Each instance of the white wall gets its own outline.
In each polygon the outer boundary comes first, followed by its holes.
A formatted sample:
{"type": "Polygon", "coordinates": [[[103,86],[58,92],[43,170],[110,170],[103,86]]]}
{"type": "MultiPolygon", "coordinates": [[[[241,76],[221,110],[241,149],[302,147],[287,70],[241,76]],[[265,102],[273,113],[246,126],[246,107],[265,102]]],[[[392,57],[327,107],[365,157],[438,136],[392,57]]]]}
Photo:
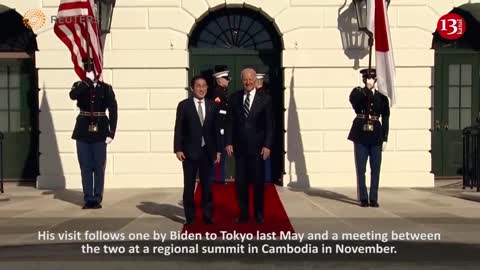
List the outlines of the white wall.
{"type": "MultiPolygon", "coordinates": [[[[269,16],[280,30],[284,41],[283,64],[285,68],[285,118],[287,125],[286,145],[287,150],[285,183],[304,184],[308,181],[310,186],[355,186],[355,181],[352,145],[346,138],[354,115],[348,102],[348,95],[352,87],[360,84],[359,72],[353,68],[354,60],[348,58],[343,51],[337,21],[340,8],[345,0],[161,0],[117,0],[111,33],[107,38],[105,56],[105,81],[112,83],[116,92],[120,110],[117,136],[108,153],[106,187],[170,187],[183,185],[181,166],[172,153],[173,128],[176,104],[186,96],[187,74],[189,59],[187,48],[189,34],[196,21],[209,10],[226,5],[245,5],[269,16]]],[[[432,186],[430,147],[430,112],[433,82],[432,76],[433,52],[430,48],[432,35],[438,18],[453,7],[467,1],[409,0],[396,0],[390,5],[389,14],[397,72],[397,105],[392,108],[389,147],[384,156],[382,167],[381,186],[432,186]]],[[[75,104],[68,97],[68,92],[76,77],[73,71],[68,50],[53,33],[51,21],[47,19],[47,25],[37,31],[39,50],[37,54],[41,108],[46,108],[40,114],[41,173],[37,185],[42,188],[62,187],[79,188],[81,184],[74,143],[70,138],[76,113],[75,104]]],[[[47,18],[56,13],[59,0],[46,0],[14,1],[4,1],[6,6],[16,7],[20,14],[31,8],[39,8],[47,14],[47,18]]],[[[367,65],[368,56],[358,62],[362,68],[367,65]]]]}

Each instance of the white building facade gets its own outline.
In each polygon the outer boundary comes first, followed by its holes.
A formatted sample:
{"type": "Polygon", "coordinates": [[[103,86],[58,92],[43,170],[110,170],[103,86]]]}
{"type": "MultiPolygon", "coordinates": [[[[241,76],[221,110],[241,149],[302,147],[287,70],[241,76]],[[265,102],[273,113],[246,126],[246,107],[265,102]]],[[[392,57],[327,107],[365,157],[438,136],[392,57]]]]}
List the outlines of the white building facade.
{"type": "MultiPolygon", "coordinates": [[[[104,55],[104,80],[113,85],[119,106],[118,128],[114,142],[109,146],[106,170],[106,188],[183,187],[182,167],[173,154],[173,131],[176,107],[179,101],[187,97],[188,78],[197,71],[192,64],[191,35],[209,14],[227,9],[244,9],[257,14],[271,23],[283,47],[279,48],[280,87],[270,91],[282,91],[284,132],[282,135],[284,152],[282,166],[284,184],[314,187],[347,187],[356,185],[352,142],[346,139],[355,115],[348,100],[351,89],[361,84],[359,69],[368,66],[368,55],[342,42],[342,37],[352,27],[343,18],[351,18],[353,11],[350,1],[336,0],[116,0],[111,31],[106,40],[104,55]]],[[[432,135],[435,80],[434,76],[435,52],[432,48],[432,35],[440,17],[468,0],[392,0],[388,10],[396,68],[396,87],[397,103],[391,109],[389,142],[383,154],[380,187],[433,187],[435,176],[432,172],[432,135]]],[[[38,70],[39,106],[39,174],[36,179],[38,188],[81,188],[81,180],[75,145],[71,135],[78,110],[68,94],[73,82],[78,80],[73,70],[68,49],[53,33],[53,22],[49,18],[57,13],[59,0],[6,0],[1,3],[23,14],[32,9],[39,9],[48,17],[45,26],[35,31],[38,49],[35,55],[35,65],[38,70]]],[[[238,72],[231,77],[240,77],[238,72]]]]}

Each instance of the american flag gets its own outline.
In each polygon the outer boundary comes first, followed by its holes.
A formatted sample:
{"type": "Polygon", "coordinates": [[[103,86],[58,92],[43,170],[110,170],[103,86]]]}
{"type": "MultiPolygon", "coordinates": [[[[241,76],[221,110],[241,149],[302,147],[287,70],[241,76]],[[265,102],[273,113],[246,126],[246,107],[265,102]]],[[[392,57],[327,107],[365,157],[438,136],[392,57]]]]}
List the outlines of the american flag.
{"type": "Polygon", "coordinates": [[[95,5],[94,0],[60,0],[60,5],[54,27],[54,32],[60,39],[67,46],[71,53],[71,58],[76,73],[82,80],[86,79],[85,71],[83,66],[82,59],[87,59],[87,53],[92,60],[93,58],[95,77],[101,80],[103,62],[102,57],[102,48],[98,25],[96,18],[95,5]]]}

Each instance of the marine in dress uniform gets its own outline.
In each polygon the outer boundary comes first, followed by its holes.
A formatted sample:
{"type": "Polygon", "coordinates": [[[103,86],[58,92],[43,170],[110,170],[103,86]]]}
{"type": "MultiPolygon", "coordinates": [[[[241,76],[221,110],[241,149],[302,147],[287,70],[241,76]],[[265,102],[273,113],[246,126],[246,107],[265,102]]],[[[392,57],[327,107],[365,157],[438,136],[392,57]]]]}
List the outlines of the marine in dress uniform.
{"type": "MultiPolygon", "coordinates": [[[[221,143],[224,146],[224,136],[227,118],[228,106],[228,85],[231,80],[227,66],[223,65],[218,65],[220,66],[215,66],[215,72],[213,76],[216,82],[216,86],[211,97],[213,101],[217,104],[218,108],[217,125],[219,128],[221,143]]],[[[217,181],[219,183],[225,183],[226,175],[226,155],[225,150],[223,150],[221,156],[220,162],[215,165],[212,170],[211,177],[213,181],[217,181]],[[217,171],[219,172],[217,175],[217,171]]]]}
{"type": "Polygon", "coordinates": [[[76,123],[73,132],[72,139],[76,140],[77,155],[81,170],[82,182],[85,203],[83,209],[95,208],[93,209],[101,208],[101,203],[103,198],[107,145],[114,139],[117,125],[117,103],[114,92],[111,85],[95,79],[93,73],[93,61],[91,58],[89,64],[86,59],[83,62],[87,75],[85,80],[75,82],[69,94],[71,99],[77,101],[80,112],[76,119],[76,123]],[[105,112],[108,108],[108,118],[105,112]]]}
{"type": "MultiPolygon", "coordinates": [[[[256,88],[259,93],[262,93],[269,94],[268,90],[265,84],[265,78],[266,74],[264,73],[257,73],[256,78],[256,88]]],[[[267,183],[271,183],[272,181],[272,174],[271,155],[270,157],[264,161],[265,177],[265,182],[267,183]]]]}
{"type": "Polygon", "coordinates": [[[348,137],[354,144],[354,151],[357,180],[357,192],[358,198],[362,207],[378,207],[378,195],[379,179],[382,156],[382,152],[385,148],[388,137],[389,127],[389,118],[390,114],[389,101],[387,97],[375,89],[376,73],[376,69],[364,69],[360,71],[365,85],[364,87],[357,87],[352,90],[349,99],[356,114],[348,137]],[[365,182],[365,176],[367,159],[370,159],[371,178],[370,191],[368,194],[365,182]]]}

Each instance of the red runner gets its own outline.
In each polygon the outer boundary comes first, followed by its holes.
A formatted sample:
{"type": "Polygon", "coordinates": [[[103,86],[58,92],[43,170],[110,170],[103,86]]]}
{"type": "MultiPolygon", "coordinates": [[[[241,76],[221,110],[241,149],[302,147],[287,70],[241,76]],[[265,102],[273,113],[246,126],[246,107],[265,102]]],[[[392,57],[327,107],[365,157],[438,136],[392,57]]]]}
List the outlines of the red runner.
{"type": "Polygon", "coordinates": [[[254,233],[258,231],[266,233],[273,232],[289,231],[294,232],[293,228],[278,195],[274,184],[265,184],[265,199],[264,224],[257,225],[253,216],[253,187],[250,185],[250,222],[246,224],[234,224],[239,215],[239,211],[236,200],[235,183],[229,183],[227,184],[212,184],[213,198],[214,205],[213,207],[215,224],[211,225],[207,225],[203,223],[201,204],[201,186],[197,185],[195,193],[196,218],[193,225],[184,225],[182,232],[186,231],[194,233],[206,233],[204,232],[216,233],[223,231],[245,233],[254,233]]]}

